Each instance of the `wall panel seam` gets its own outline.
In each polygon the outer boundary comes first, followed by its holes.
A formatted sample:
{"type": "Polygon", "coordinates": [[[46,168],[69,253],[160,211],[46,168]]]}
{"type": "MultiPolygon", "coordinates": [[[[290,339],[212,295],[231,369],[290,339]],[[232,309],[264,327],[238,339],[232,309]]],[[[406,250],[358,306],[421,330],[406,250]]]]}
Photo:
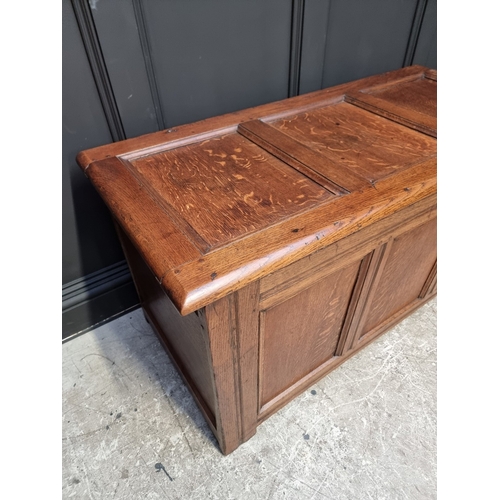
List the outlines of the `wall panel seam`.
{"type": "Polygon", "coordinates": [[[118,141],[126,139],[126,136],[116,101],[97,33],[90,8],[89,3],[85,0],[71,0],[72,6],[94,79],[101,103],[113,141],[118,141]]]}
{"type": "Polygon", "coordinates": [[[417,0],[417,2],[408,39],[407,47],[406,49],[402,67],[408,66],[413,64],[413,62],[420,33],[428,0],[417,0]]]}
{"type": "Polygon", "coordinates": [[[154,68],[151,48],[151,44],[146,21],[142,0],[132,0],[133,7],[137,25],[139,36],[145,64],[147,77],[154,106],[156,118],[159,130],[164,130],[166,127],[165,118],[163,114],[156,76],[154,68]]]}
{"type": "Polygon", "coordinates": [[[292,0],[291,38],[290,47],[289,77],[288,88],[288,97],[297,96],[300,91],[300,81],[301,59],[303,34],[304,16],[304,0],[292,0]]]}
{"type": "Polygon", "coordinates": [[[328,28],[328,26],[330,22],[330,18],[332,6],[332,0],[330,0],[328,6],[328,10],[326,18],[327,18],[327,26],[326,35],[323,48],[323,62],[322,66],[321,83],[320,89],[324,89],[324,77],[326,62],[325,60],[327,51],[328,39],[330,31],[328,28]]]}

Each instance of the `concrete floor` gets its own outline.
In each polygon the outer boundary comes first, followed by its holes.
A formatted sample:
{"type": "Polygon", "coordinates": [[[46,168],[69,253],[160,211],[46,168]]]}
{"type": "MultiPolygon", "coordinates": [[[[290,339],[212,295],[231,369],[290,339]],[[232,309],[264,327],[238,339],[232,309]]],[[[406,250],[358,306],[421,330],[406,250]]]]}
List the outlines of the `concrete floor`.
{"type": "Polygon", "coordinates": [[[90,499],[337,499],[341,500],[388,499],[436,499],[436,304],[433,300],[307,391],[261,425],[253,438],[227,457],[223,456],[195,404],[139,309],[63,345],[63,498],[90,499]]]}

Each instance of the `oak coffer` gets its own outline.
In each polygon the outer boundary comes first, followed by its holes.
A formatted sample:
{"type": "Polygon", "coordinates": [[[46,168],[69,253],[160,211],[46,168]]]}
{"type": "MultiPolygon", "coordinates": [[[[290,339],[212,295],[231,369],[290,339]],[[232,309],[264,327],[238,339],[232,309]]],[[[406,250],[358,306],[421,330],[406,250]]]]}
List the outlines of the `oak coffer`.
{"type": "Polygon", "coordinates": [[[218,440],[223,453],[228,454],[253,435],[259,423],[436,294],[436,72],[417,65],[316,92],[85,151],[78,155],[78,162],[112,212],[145,315],[183,377],[218,440]]]}

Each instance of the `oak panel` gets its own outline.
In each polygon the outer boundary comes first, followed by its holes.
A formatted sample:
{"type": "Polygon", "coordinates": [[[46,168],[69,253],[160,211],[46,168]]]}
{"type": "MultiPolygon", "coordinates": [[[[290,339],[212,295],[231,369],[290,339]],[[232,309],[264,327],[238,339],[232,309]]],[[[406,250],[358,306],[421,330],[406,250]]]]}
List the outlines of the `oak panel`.
{"type": "Polygon", "coordinates": [[[209,253],[202,258],[194,260],[163,276],[162,282],[181,312],[187,314],[237,289],[254,280],[265,276],[332,244],[336,244],[347,237],[426,198],[436,196],[436,161],[433,157],[428,161],[407,169],[399,175],[379,181],[376,188],[356,192],[335,199],[313,210],[307,212],[209,253]]]}
{"type": "Polygon", "coordinates": [[[346,94],[346,101],[357,106],[435,138],[437,137],[437,82],[433,74],[427,72],[424,77],[408,81],[401,81],[394,84],[378,86],[353,94],[346,94]]]}
{"type": "Polygon", "coordinates": [[[340,194],[370,187],[369,182],[363,177],[335,162],[331,161],[326,157],[311,149],[275,128],[260,120],[255,120],[238,125],[238,132],[250,140],[299,171],[303,173],[334,193],[340,194]],[[316,171],[317,166],[321,166],[321,170],[328,173],[328,178],[316,171]]]}
{"type": "MultiPolygon", "coordinates": [[[[275,121],[271,125],[344,167],[348,168],[373,182],[395,173],[436,154],[436,142],[432,139],[378,115],[352,105],[346,102],[324,107],[275,121]]],[[[328,177],[336,172],[330,174],[328,164],[315,164],[317,171],[328,177]]]]}
{"type": "Polygon", "coordinates": [[[194,244],[174,223],[166,212],[148,194],[144,187],[138,183],[124,163],[117,158],[110,158],[91,164],[85,172],[91,177],[94,186],[113,214],[115,219],[140,252],[142,250],[146,262],[157,278],[162,278],[166,269],[180,264],[187,259],[194,259],[201,256],[199,249],[194,244]]]}
{"type": "Polygon", "coordinates": [[[262,406],[332,357],[336,348],[350,296],[360,265],[357,261],[329,276],[290,299],[261,313],[260,350],[261,366],[260,389],[262,406]]]}
{"type": "Polygon", "coordinates": [[[377,248],[369,255],[365,257],[361,263],[359,276],[352,294],[336,353],[339,357],[345,355],[358,342],[360,328],[359,325],[362,324],[365,317],[368,304],[370,304],[372,291],[375,288],[385,264],[393,240],[389,240],[389,242],[377,248]]]}
{"type": "Polygon", "coordinates": [[[191,227],[193,231],[211,247],[221,246],[306,210],[336,196],[238,134],[226,136],[132,160],[130,164],[143,182],[151,187],[151,194],[166,204],[191,227]]]}
{"type": "Polygon", "coordinates": [[[418,298],[425,283],[435,264],[437,252],[436,247],[437,242],[436,225],[436,218],[421,226],[399,236],[394,239],[388,259],[381,276],[365,323],[362,332],[363,336],[418,298]]]}
{"type": "Polygon", "coordinates": [[[368,91],[370,94],[386,100],[394,104],[417,111],[421,113],[435,118],[437,111],[437,82],[428,78],[420,78],[410,82],[403,82],[368,91]]]}
{"type": "Polygon", "coordinates": [[[424,298],[428,295],[431,295],[436,292],[437,284],[437,261],[436,261],[419,295],[419,298],[424,298]]]}

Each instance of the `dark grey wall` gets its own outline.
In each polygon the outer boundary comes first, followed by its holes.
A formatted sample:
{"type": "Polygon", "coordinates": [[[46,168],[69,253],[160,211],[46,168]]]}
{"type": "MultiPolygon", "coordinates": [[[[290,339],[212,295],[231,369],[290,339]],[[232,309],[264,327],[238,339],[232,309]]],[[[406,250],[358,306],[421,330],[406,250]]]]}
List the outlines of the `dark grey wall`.
{"type": "Polygon", "coordinates": [[[423,17],[421,28],[419,32],[418,41],[413,60],[413,64],[419,64],[433,68],[437,68],[437,26],[436,22],[437,16],[437,0],[428,0],[423,17]]]}
{"type": "Polygon", "coordinates": [[[311,91],[415,63],[436,68],[436,0],[63,0],[63,337],[68,337],[137,305],[137,298],[107,210],[75,162],[75,155],[83,149],[311,91]]]}

